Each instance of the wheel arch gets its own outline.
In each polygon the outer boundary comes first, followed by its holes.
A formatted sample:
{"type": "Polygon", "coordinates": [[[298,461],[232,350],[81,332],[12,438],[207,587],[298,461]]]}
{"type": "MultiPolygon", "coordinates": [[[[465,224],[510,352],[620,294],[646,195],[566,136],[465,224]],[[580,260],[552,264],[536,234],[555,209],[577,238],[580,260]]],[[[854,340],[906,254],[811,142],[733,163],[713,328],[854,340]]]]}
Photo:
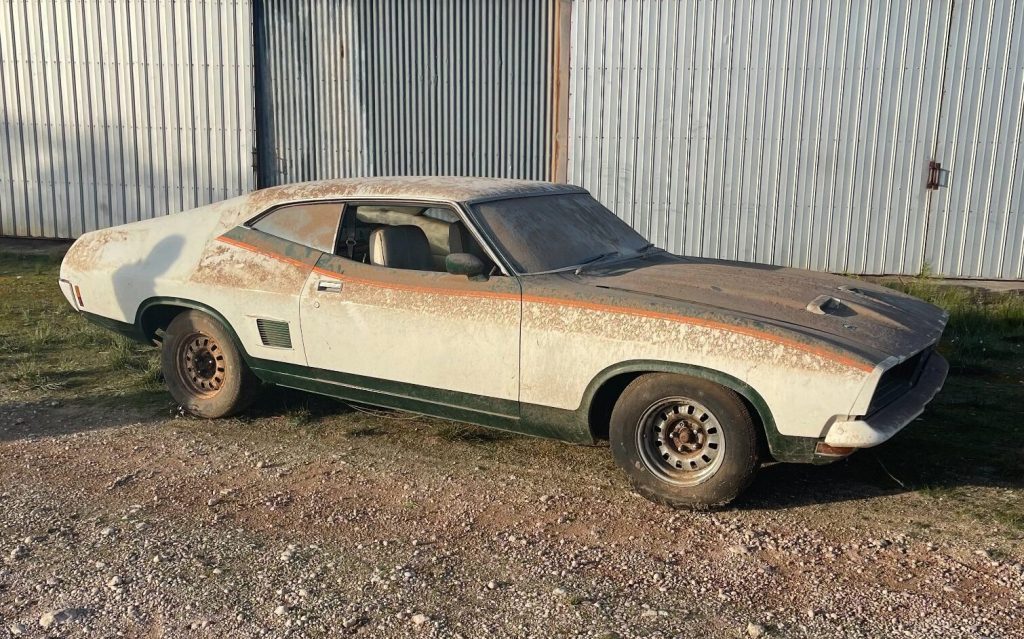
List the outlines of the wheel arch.
{"type": "Polygon", "coordinates": [[[135,322],[136,328],[140,335],[150,342],[154,340],[158,330],[163,329],[180,313],[189,310],[197,310],[205,313],[213,318],[222,325],[229,334],[245,360],[249,363],[250,358],[236,332],[228,320],[216,309],[204,303],[185,298],[173,297],[151,297],[142,302],[137,310],[135,322]]]}
{"type": "Polygon", "coordinates": [[[750,385],[735,377],[717,370],[690,364],[653,360],[631,360],[612,365],[600,372],[590,383],[585,392],[582,406],[586,412],[591,437],[595,440],[607,439],[610,414],[615,402],[629,383],[641,375],[652,373],[668,373],[685,375],[707,380],[729,389],[738,394],[752,411],[752,415],[758,420],[771,453],[775,456],[785,456],[785,440],[791,439],[780,435],[770,409],[761,395],[750,385]]]}

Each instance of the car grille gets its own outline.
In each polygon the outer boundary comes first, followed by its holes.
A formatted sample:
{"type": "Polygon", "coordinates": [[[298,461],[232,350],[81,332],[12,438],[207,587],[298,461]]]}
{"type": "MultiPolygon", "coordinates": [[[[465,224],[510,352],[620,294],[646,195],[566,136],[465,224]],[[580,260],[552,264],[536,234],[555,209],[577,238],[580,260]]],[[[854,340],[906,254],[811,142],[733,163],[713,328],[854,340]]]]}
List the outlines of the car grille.
{"type": "Polygon", "coordinates": [[[925,364],[933,349],[928,348],[891,368],[883,373],[876,389],[868,410],[868,416],[893,402],[914,387],[918,381],[925,364]]]}

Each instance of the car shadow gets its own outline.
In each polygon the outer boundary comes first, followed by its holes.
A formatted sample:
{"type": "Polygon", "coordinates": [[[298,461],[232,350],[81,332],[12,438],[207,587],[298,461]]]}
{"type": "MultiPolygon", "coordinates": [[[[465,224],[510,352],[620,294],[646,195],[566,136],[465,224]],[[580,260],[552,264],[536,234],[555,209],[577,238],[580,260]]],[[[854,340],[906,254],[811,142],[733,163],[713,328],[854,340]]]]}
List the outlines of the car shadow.
{"type": "Polygon", "coordinates": [[[175,234],[163,238],[152,247],[144,258],[122,265],[111,274],[112,286],[121,315],[129,322],[135,322],[139,304],[157,294],[157,281],[173,267],[181,255],[186,239],[181,235],[175,234]]]}
{"type": "Polygon", "coordinates": [[[788,464],[774,463],[762,467],[751,486],[733,506],[740,509],[777,509],[851,501],[867,500],[923,490],[942,491],[971,488],[1024,489],[1024,442],[1001,437],[999,432],[960,434],[967,442],[973,438],[976,446],[956,446],[948,431],[940,428],[940,410],[908,426],[907,430],[877,448],[859,451],[850,457],[827,465],[788,464]]]}
{"type": "Polygon", "coordinates": [[[267,392],[261,392],[255,402],[244,413],[241,417],[254,419],[286,416],[295,413],[301,413],[311,418],[339,416],[355,412],[351,406],[339,400],[329,397],[278,386],[266,386],[267,392]]]}
{"type": "Polygon", "coordinates": [[[7,402],[0,405],[0,442],[64,436],[91,431],[111,429],[129,425],[143,425],[156,423],[171,416],[173,407],[166,393],[160,390],[139,389],[115,396],[98,399],[94,397],[69,400],[46,399],[29,402],[7,402]]]}
{"type": "Polygon", "coordinates": [[[901,485],[887,474],[870,452],[862,452],[857,454],[865,456],[861,459],[849,459],[822,466],[798,464],[772,463],[762,467],[749,488],[733,505],[740,510],[773,510],[804,506],[867,500],[899,494],[913,489],[906,484],[901,485]]]}
{"type": "MultiPolygon", "coordinates": [[[[950,390],[940,395],[924,415],[882,447],[861,451],[846,459],[824,465],[770,463],[761,468],[750,488],[730,507],[740,510],[783,510],[788,508],[870,500],[923,490],[941,490],[976,487],[1024,489],[1024,444],[1016,421],[990,419],[974,425],[962,419],[958,435],[974,442],[973,446],[952,446],[947,425],[964,405],[957,391],[963,380],[953,377],[949,381],[950,390]]],[[[179,409],[164,389],[140,389],[111,397],[0,403],[0,442],[64,436],[75,433],[137,425],[155,425],[179,415],[179,409]]],[[[392,411],[350,405],[335,399],[281,387],[269,387],[239,419],[286,418],[302,424],[350,416],[363,409],[375,416],[388,416],[392,411]]],[[[447,437],[470,438],[480,446],[523,446],[525,451],[533,440],[514,436],[486,436],[490,431],[468,427],[466,432],[449,432],[452,423],[438,419],[438,432],[447,437]]],[[[571,447],[565,458],[582,455],[607,460],[608,449],[600,447],[571,447]]],[[[389,437],[422,437],[399,428],[386,430],[389,437]]],[[[536,463],[551,462],[550,454],[536,463]]]]}

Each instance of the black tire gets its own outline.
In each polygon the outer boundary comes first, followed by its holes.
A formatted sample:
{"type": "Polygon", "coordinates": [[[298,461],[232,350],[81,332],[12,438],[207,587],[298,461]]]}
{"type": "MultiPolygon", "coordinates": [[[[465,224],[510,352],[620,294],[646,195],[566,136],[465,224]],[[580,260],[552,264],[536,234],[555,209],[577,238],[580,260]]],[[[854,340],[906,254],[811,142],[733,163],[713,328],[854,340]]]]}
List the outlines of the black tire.
{"type": "Polygon", "coordinates": [[[667,506],[704,509],[725,505],[737,497],[751,482],[758,467],[759,436],[750,413],[740,397],[731,390],[703,379],[680,375],[655,373],[640,376],[626,387],[614,407],[610,421],[610,441],[614,459],[623,470],[636,490],[644,497],[667,506]]]}
{"type": "Polygon", "coordinates": [[[185,411],[199,417],[216,418],[237,414],[249,406],[255,398],[260,382],[246,364],[240,350],[229,333],[220,322],[200,311],[188,310],[177,315],[170,323],[165,332],[161,354],[161,366],[164,378],[171,395],[185,411]]]}

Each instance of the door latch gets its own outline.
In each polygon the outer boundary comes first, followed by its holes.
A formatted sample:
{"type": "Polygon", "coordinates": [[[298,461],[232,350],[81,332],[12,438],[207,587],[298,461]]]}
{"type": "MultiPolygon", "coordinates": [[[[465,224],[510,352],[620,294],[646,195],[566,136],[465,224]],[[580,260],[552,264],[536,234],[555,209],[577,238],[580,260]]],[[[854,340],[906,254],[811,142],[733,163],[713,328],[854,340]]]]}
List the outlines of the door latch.
{"type": "Polygon", "coordinates": [[[948,187],[949,170],[942,168],[941,163],[934,161],[930,161],[928,169],[928,176],[926,188],[929,190],[936,190],[941,187],[944,188],[948,187]]]}

